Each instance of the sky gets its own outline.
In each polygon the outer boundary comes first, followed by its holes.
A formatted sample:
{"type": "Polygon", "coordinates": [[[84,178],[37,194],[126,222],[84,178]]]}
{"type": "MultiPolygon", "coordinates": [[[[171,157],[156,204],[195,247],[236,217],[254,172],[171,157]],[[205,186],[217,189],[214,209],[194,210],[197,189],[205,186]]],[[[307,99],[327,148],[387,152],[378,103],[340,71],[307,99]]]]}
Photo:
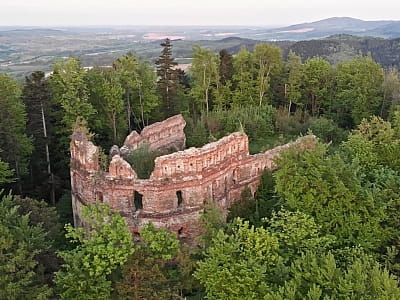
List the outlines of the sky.
{"type": "Polygon", "coordinates": [[[310,22],[334,16],[359,18],[365,20],[400,20],[400,0],[394,0],[241,0],[103,0],[0,0],[0,26],[30,25],[45,26],[116,25],[247,25],[265,26],[288,25],[305,22],[310,22]]]}

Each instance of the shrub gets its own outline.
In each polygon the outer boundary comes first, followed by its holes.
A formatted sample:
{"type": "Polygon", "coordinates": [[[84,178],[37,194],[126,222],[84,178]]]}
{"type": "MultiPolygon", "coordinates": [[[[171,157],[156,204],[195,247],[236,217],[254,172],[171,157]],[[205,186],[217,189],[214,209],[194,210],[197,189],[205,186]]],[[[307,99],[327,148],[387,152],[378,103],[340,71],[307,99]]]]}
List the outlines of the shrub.
{"type": "Polygon", "coordinates": [[[148,144],[144,144],[134,151],[130,153],[126,160],[131,164],[132,168],[137,172],[138,178],[143,179],[148,179],[154,169],[155,163],[155,159],[163,154],[163,153],[155,151],[151,151],[148,144]]]}

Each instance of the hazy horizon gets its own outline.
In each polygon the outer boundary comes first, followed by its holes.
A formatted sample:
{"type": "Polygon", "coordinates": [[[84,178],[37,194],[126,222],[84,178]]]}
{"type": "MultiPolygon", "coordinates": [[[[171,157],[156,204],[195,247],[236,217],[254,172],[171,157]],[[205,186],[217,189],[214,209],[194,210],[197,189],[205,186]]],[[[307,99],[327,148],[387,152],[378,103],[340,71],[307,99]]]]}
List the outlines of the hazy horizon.
{"type": "Polygon", "coordinates": [[[195,2],[182,0],[159,1],[153,0],[140,1],[124,0],[85,0],[38,0],[30,2],[23,0],[0,0],[2,8],[0,12],[0,26],[27,26],[50,27],[110,26],[253,26],[268,27],[285,26],[300,23],[311,22],[332,17],[350,17],[365,20],[399,20],[400,2],[389,0],[374,1],[368,0],[355,0],[351,2],[347,0],[329,0],[325,1],[311,0],[301,3],[297,0],[266,1],[250,0],[233,3],[227,0],[204,0],[195,2]]]}

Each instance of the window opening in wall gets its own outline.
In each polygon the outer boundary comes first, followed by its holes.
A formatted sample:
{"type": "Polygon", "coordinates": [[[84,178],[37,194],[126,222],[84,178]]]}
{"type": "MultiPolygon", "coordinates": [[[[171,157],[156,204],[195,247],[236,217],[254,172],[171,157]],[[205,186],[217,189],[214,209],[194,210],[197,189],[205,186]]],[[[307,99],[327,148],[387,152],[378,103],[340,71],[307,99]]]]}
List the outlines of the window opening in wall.
{"type": "Polygon", "coordinates": [[[96,192],[96,201],[103,202],[103,194],[100,192],[96,192]]]}
{"type": "Polygon", "coordinates": [[[135,209],[138,210],[143,208],[143,204],[142,201],[143,195],[136,191],[134,193],[134,201],[135,209]]]}
{"type": "Polygon", "coordinates": [[[138,242],[139,240],[140,242],[140,233],[138,232],[134,232],[133,235],[134,241],[138,242]]]}
{"type": "Polygon", "coordinates": [[[176,194],[178,202],[178,207],[180,207],[183,201],[182,193],[183,192],[179,190],[179,191],[176,192],[176,194]]]}
{"type": "Polygon", "coordinates": [[[232,180],[233,184],[236,184],[237,180],[237,169],[235,169],[232,174],[232,180]]]}

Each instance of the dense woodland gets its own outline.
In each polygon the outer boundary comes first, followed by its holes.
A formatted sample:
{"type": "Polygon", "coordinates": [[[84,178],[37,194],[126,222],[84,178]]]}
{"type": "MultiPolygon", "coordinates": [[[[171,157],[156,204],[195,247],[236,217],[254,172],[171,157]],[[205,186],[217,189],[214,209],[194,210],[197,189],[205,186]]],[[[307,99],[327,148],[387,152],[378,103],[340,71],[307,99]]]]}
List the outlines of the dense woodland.
{"type": "MultiPolygon", "coordinates": [[[[234,56],[225,49],[216,54],[200,46],[193,47],[193,61],[189,72],[179,69],[173,57],[171,41],[167,40],[160,47],[161,54],[154,67],[130,53],[116,60],[111,68],[97,67],[85,70],[77,57],[55,63],[49,78],[41,71],[33,72],[21,83],[4,74],[0,74],[0,221],[0,299],[303,299],[400,299],[399,281],[400,271],[400,77],[397,69],[384,69],[370,56],[359,56],[333,65],[319,56],[303,60],[292,51],[284,61],[281,49],[269,44],[257,44],[251,52],[244,47],[234,56]],[[246,189],[227,215],[210,202],[205,206],[202,218],[205,234],[198,241],[198,247],[192,248],[178,241],[176,235],[148,224],[141,234],[142,242],[133,242],[123,218],[105,205],[87,207],[83,215],[91,229],[90,233],[67,224],[72,222],[69,183],[69,140],[74,126],[87,126],[94,142],[103,148],[101,163],[105,169],[109,160],[108,151],[113,144],[121,145],[127,134],[180,112],[186,120],[187,146],[201,146],[234,131],[243,130],[249,135],[251,153],[261,152],[311,132],[320,138],[314,150],[291,149],[280,155],[275,172],[265,172],[255,197],[246,189]]],[[[129,159],[133,166],[144,177],[150,174],[156,153],[141,149],[129,159]]]]}

